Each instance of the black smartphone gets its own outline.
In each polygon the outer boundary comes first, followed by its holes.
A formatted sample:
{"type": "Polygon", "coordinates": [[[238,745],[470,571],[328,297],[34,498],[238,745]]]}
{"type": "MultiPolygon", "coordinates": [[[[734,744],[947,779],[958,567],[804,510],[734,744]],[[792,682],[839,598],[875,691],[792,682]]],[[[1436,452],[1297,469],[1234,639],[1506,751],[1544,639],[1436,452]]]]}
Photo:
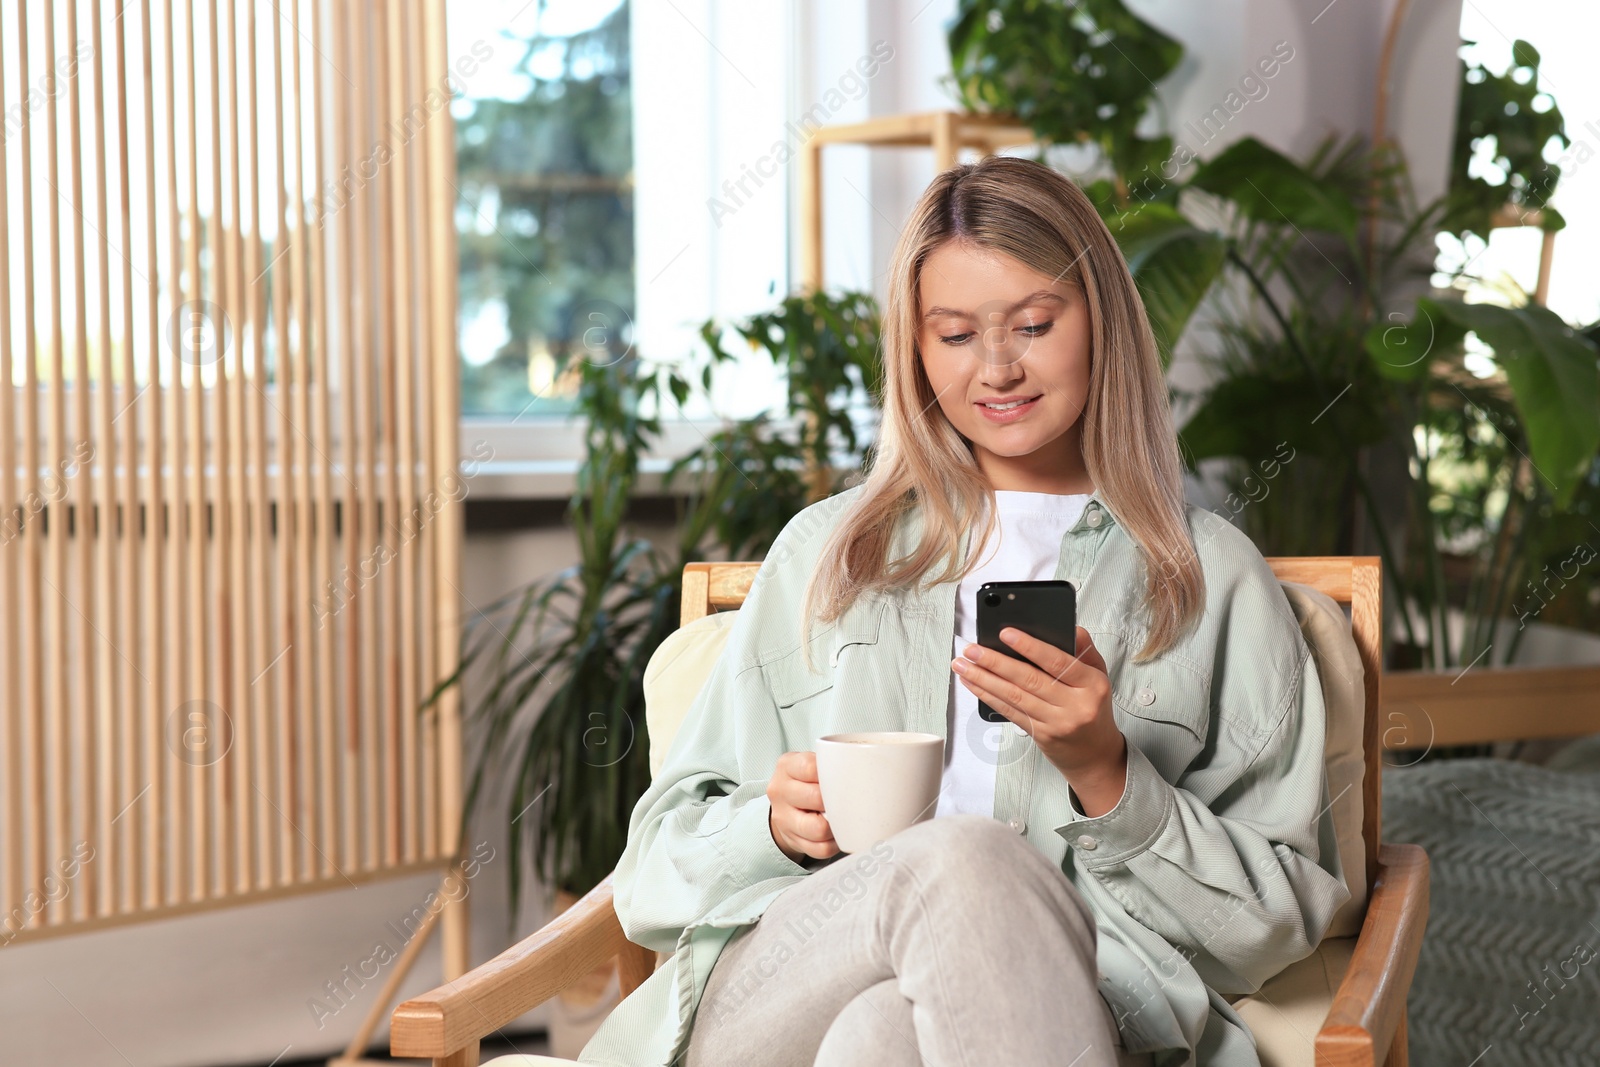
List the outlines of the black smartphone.
{"type": "MultiPolygon", "coordinates": [[[[1031,664],[1026,657],[999,638],[1000,631],[1012,626],[1038,639],[1076,655],[1076,590],[1070,582],[1063,580],[989,582],[982,584],[976,597],[977,644],[1031,664]]],[[[990,722],[1007,722],[1006,717],[980,700],[978,705],[981,718],[990,722]]]]}

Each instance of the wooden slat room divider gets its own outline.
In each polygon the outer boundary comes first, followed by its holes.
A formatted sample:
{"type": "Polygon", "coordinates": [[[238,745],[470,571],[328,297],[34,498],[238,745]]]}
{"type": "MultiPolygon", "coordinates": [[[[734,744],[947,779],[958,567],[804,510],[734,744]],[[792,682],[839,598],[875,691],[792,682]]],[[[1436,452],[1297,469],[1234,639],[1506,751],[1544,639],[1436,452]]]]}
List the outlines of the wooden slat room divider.
{"type": "MultiPolygon", "coordinates": [[[[458,848],[460,735],[454,699],[418,714],[418,703],[455,668],[462,489],[458,479],[453,135],[442,0],[5,0],[0,6],[0,384],[0,706],[0,943],[449,865],[458,848]]],[[[465,964],[464,941],[445,949],[465,964]]]]}

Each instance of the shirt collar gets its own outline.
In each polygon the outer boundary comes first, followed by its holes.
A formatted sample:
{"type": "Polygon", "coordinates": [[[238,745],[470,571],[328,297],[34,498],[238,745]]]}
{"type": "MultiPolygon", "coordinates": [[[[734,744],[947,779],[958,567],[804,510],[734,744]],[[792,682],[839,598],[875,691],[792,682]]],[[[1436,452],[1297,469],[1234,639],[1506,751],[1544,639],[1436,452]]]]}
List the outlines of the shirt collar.
{"type": "MultiPolygon", "coordinates": [[[[1097,487],[1092,493],[1075,523],[1066,533],[1066,537],[1085,538],[1103,534],[1116,524],[1112,510],[1106,505],[1101,490],[1097,487]]],[[[893,540],[895,554],[908,553],[916,535],[920,533],[921,523],[920,509],[914,508],[911,514],[911,522],[902,525],[893,540]]],[[[970,550],[974,527],[970,524],[961,534],[960,559],[964,563],[970,550]]]]}

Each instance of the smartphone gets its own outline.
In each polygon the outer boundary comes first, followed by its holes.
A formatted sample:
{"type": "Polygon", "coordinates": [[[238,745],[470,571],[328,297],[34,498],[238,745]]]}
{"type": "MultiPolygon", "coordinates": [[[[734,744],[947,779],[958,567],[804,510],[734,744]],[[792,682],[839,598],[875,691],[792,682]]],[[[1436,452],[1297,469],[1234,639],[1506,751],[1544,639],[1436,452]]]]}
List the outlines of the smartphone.
{"type": "MultiPolygon", "coordinates": [[[[1010,626],[1072,654],[1076,654],[1076,590],[1070,582],[1063,580],[989,582],[978,589],[976,600],[977,644],[1031,664],[1025,656],[999,638],[1000,631],[1010,626]]],[[[1007,722],[1006,717],[980,700],[978,706],[981,719],[991,722],[1007,722]]]]}

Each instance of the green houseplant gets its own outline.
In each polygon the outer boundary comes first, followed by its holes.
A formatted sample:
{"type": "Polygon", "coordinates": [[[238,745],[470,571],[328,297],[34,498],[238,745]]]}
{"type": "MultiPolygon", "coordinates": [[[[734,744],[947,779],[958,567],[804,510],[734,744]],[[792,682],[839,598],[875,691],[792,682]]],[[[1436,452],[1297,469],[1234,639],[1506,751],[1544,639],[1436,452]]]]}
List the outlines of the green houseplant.
{"type": "Polygon", "coordinates": [[[952,72],[946,84],[966,110],[1008,114],[1031,127],[1041,145],[1092,146],[1103,163],[1103,174],[1085,186],[1092,198],[1108,205],[1127,206],[1131,197],[1128,177],[1158,164],[1174,152],[1171,136],[1144,137],[1139,130],[1147,114],[1158,105],[1155,85],[1175,68],[1184,54],[1181,44],[1129,10],[1121,0],[1083,0],[1062,6],[1030,0],[961,0],[947,34],[952,72]]]}
{"type": "MultiPolygon", "coordinates": [[[[1429,204],[1414,202],[1403,158],[1394,144],[1329,139],[1303,165],[1247,137],[1197,167],[1187,179],[1108,220],[1121,239],[1159,331],[1174,342],[1204,295],[1215,296],[1216,346],[1207,356],[1220,370],[1182,430],[1188,462],[1220,457],[1234,461],[1228,506],[1266,551],[1278,554],[1347,553],[1364,527],[1377,545],[1400,604],[1390,666],[1449,667],[1512,661],[1520,636],[1489,652],[1496,620],[1506,616],[1521,573],[1539,570],[1540,529],[1576,507],[1586,513],[1600,439],[1600,388],[1593,341],[1537,304],[1467,304],[1425,287],[1435,234],[1481,227],[1487,212],[1483,191],[1460,182],[1429,204]],[[1207,198],[1232,222],[1222,230],[1195,226],[1183,210],[1191,197],[1207,198]],[[1287,447],[1304,467],[1289,479],[1262,477],[1287,447]],[[1447,616],[1454,608],[1469,621],[1456,635],[1447,616]],[[1384,455],[1396,476],[1379,482],[1384,455]],[[1469,333],[1479,371],[1469,370],[1469,333]]],[[[1552,180],[1525,159],[1535,172],[1504,183],[1505,204],[1541,204],[1552,180]]],[[[1467,97],[1464,107],[1485,108],[1480,97],[1467,97]]]]}
{"type": "Polygon", "coordinates": [[[578,562],[512,590],[467,624],[461,666],[430,699],[481,667],[483,691],[468,701],[465,718],[482,732],[465,808],[470,818],[492,776],[510,774],[506,816],[512,827],[508,865],[514,912],[526,853],[545,884],[574,895],[588,891],[613,869],[625,843],[628,817],[650,780],[641,681],[648,656],[678,624],[682,567],[687,561],[719,557],[760,558],[792,514],[804,507],[820,470],[828,493],[838,488],[835,467],[854,468],[859,442],[851,411],[866,398],[868,418],[877,375],[878,311],[870,294],[787,296],[775,309],[729,325],[707,321],[700,330],[709,355],[699,374],[637,358],[579,363],[578,409],[585,424],[585,452],[566,513],[578,546],[578,562]],[[711,387],[714,368],[735,358],[722,339],[726,331],[765,351],[787,374],[791,420],[766,413],[728,423],[670,466],[663,484],[682,493],[670,551],[629,530],[626,508],[638,485],[640,462],[660,441],[662,412],[711,387]]]}

